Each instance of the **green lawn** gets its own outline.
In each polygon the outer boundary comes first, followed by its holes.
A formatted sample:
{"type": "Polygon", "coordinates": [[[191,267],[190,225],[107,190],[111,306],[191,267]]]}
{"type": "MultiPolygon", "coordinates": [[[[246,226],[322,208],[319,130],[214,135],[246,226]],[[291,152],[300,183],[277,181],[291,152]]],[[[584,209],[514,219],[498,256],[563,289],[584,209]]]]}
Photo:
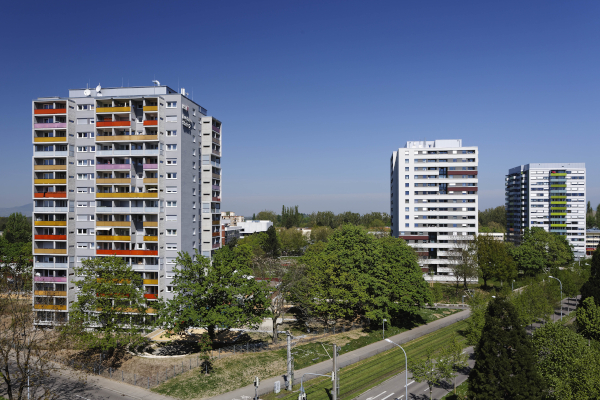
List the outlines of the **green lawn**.
{"type": "Polygon", "coordinates": [[[442,400],[461,400],[466,399],[467,392],[468,388],[468,381],[465,381],[456,388],[456,394],[452,393],[450,393],[443,397],[442,400]]]}

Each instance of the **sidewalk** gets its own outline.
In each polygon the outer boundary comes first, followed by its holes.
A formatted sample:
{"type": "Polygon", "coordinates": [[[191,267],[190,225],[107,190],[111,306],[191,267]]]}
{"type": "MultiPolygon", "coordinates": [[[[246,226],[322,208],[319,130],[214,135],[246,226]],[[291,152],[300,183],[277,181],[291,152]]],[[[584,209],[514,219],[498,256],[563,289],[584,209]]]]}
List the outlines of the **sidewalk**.
{"type": "MultiPolygon", "coordinates": [[[[460,312],[388,338],[398,344],[405,343],[467,318],[470,314],[470,310],[465,310],[460,312]]],[[[338,357],[338,367],[342,368],[380,353],[394,348],[395,346],[383,340],[342,355],[338,357]]],[[[328,360],[300,370],[295,370],[295,375],[294,384],[299,383],[303,374],[307,373],[326,374],[330,374],[332,370],[332,361],[328,360]]],[[[210,398],[213,400],[238,400],[243,399],[243,396],[254,397],[255,391],[253,384],[248,386],[210,398]]],[[[259,395],[272,392],[276,381],[280,382],[281,391],[285,391],[285,380],[284,376],[280,376],[262,380],[258,391],[259,395]]],[[[305,382],[315,377],[310,375],[305,378],[305,382]]]]}

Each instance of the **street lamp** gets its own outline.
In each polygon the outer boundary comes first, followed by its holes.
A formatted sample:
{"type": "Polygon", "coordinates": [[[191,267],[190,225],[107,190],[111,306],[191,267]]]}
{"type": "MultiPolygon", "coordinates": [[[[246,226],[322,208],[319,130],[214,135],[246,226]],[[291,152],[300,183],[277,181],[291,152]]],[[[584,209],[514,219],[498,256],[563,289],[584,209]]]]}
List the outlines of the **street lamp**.
{"type": "Polygon", "coordinates": [[[552,276],[549,276],[549,278],[556,279],[558,282],[559,280],[560,288],[560,298],[561,316],[561,322],[562,320],[563,315],[562,306],[562,283],[559,279],[552,276]]]}
{"type": "Polygon", "coordinates": [[[388,320],[384,318],[383,321],[383,332],[382,330],[383,339],[385,339],[385,322],[388,320]]]}
{"type": "Polygon", "coordinates": [[[389,339],[386,339],[384,340],[395,345],[400,348],[404,352],[405,358],[405,365],[406,369],[405,376],[405,399],[408,399],[408,395],[407,388],[408,384],[407,383],[408,370],[407,357],[405,350],[401,346],[394,342],[389,339]]]}

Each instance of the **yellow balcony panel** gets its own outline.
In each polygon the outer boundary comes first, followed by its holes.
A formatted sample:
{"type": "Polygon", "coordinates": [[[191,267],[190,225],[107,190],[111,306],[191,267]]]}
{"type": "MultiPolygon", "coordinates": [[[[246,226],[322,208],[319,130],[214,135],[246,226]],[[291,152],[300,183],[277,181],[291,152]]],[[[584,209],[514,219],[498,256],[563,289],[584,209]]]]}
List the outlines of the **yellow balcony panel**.
{"type": "Polygon", "coordinates": [[[549,175],[554,176],[565,176],[568,174],[564,173],[552,173],[549,175]]]}
{"type": "Polygon", "coordinates": [[[144,184],[157,184],[158,182],[158,178],[144,178],[144,184]]]}
{"type": "Polygon", "coordinates": [[[97,235],[96,238],[96,240],[101,241],[130,241],[132,237],[128,236],[117,236],[101,235],[97,235]]]}
{"type": "Polygon", "coordinates": [[[143,282],[144,285],[158,285],[158,279],[144,279],[143,282]]]}
{"type": "Polygon", "coordinates": [[[44,249],[36,248],[38,249],[34,249],[34,254],[67,254],[67,249],[44,249]]]}
{"type": "Polygon", "coordinates": [[[151,241],[155,242],[158,241],[158,237],[156,236],[144,236],[144,241],[151,241]]]}
{"type": "Polygon", "coordinates": [[[34,225],[37,226],[67,226],[67,221],[34,221],[34,225]]]}
{"type": "Polygon", "coordinates": [[[551,212],[551,216],[566,216],[567,213],[565,212],[551,212]]]}
{"type": "Polygon", "coordinates": [[[566,224],[551,224],[551,227],[566,227],[566,224]]]}
{"type": "Polygon", "coordinates": [[[122,112],[128,113],[132,110],[130,107],[100,107],[96,109],[97,114],[98,113],[124,113],[122,112]]]}
{"type": "Polygon", "coordinates": [[[67,306],[65,305],[51,305],[35,304],[34,307],[35,309],[50,310],[67,310],[67,306]]]}
{"type": "Polygon", "coordinates": [[[565,204],[568,202],[564,201],[551,201],[551,204],[565,204]]]}
{"type": "Polygon", "coordinates": [[[67,170],[66,165],[34,165],[34,170],[37,171],[57,170],[67,170]]]}
{"type": "Polygon", "coordinates": [[[66,142],[68,138],[64,137],[34,137],[34,142],[37,143],[57,142],[66,142]]]}
{"type": "Polygon", "coordinates": [[[96,141],[133,141],[154,140],[158,140],[158,135],[116,135],[114,136],[96,136],[96,141]]]}
{"type": "Polygon", "coordinates": [[[158,106],[144,106],[143,109],[144,112],[154,112],[158,111],[158,106]]]}
{"type": "Polygon", "coordinates": [[[146,221],[144,222],[143,223],[143,227],[158,227],[158,221],[146,221]]]}
{"type": "Polygon", "coordinates": [[[550,187],[563,188],[567,187],[566,186],[566,184],[551,184],[550,187]]]}
{"type": "Polygon", "coordinates": [[[126,184],[130,185],[131,183],[131,178],[101,178],[96,179],[96,184],[126,184]]]}
{"type": "Polygon", "coordinates": [[[68,180],[64,179],[34,179],[34,184],[66,184],[68,180]]]}
{"type": "Polygon", "coordinates": [[[106,227],[130,227],[132,222],[128,221],[96,221],[96,226],[101,227],[99,226],[106,227]]]}
{"type": "Polygon", "coordinates": [[[63,297],[67,296],[67,292],[65,291],[34,291],[34,295],[39,296],[58,296],[63,297]]]}
{"type": "Polygon", "coordinates": [[[158,193],[96,193],[96,198],[156,198],[158,197],[158,193]]]}

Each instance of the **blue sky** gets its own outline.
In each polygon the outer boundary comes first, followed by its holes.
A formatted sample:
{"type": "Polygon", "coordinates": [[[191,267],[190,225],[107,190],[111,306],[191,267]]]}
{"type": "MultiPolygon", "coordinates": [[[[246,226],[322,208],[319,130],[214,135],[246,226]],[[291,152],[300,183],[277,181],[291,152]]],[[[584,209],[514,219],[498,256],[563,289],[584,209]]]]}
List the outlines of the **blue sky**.
{"type": "Polygon", "coordinates": [[[588,170],[588,198],[594,206],[600,202],[599,112],[600,108],[600,1],[535,1],[523,2],[442,1],[384,2],[331,1],[103,2],[9,2],[4,6],[0,37],[3,61],[0,65],[2,81],[0,136],[5,146],[0,147],[0,208],[31,203],[31,99],[44,96],[68,96],[68,89],[100,84],[104,87],[150,85],[153,78],[175,89],[182,86],[213,115],[223,121],[223,208],[246,216],[264,209],[280,210],[282,204],[299,205],[300,211],[389,211],[389,157],[408,140],[463,139],[463,144],[480,146],[480,209],[504,204],[504,176],[510,167],[530,162],[585,162],[588,170]]]}

